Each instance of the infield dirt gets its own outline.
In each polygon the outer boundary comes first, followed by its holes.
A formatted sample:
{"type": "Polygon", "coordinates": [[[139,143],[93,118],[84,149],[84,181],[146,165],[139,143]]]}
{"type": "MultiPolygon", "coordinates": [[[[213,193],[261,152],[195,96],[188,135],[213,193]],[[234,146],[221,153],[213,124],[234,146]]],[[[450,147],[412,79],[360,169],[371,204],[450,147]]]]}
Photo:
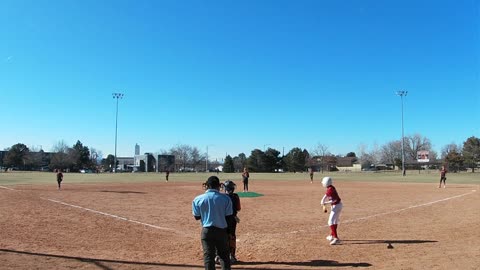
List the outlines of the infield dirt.
{"type": "MultiPolygon", "coordinates": [[[[325,190],[319,182],[281,181],[251,181],[250,190],[265,195],[257,198],[241,198],[242,209],[239,214],[241,221],[237,229],[237,256],[240,261],[232,269],[332,269],[355,268],[384,269],[478,269],[480,252],[480,193],[477,185],[453,184],[439,190],[436,184],[406,183],[339,182],[334,183],[344,204],[339,231],[342,245],[330,246],[325,238],[328,234],[327,215],[323,213],[319,202],[325,190]]],[[[200,183],[178,181],[166,183],[118,184],[111,183],[93,184],[64,184],[64,190],[57,191],[55,185],[13,185],[0,189],[0,269],[203,269],[200,239],[200,223],[194,220],[191,213],[191,203],[194,197],[202,193],[200,183]]]]}

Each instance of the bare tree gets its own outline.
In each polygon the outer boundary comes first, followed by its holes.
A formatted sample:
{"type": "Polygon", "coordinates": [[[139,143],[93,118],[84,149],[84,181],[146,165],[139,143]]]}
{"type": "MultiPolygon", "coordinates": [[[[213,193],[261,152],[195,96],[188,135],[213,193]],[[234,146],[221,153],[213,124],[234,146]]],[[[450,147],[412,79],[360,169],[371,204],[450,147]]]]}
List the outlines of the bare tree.
{"type": "Polygon", "coordinates": [[[451,153],[461,153],[462,147],[461,145],[457,145],[453,142],[449,144],[442,147],[441,153],[441,157],[443,160],[451,153]]]}
{"type": "Polygon", "coordinates": [[[66,144],[64,140],[59,140],[52,148],[52,152],[54,152],[54,155],[53,155],[49,165],[50,169],[61,169],[63,170],[68,169],[72,166],[74,161],[71,158],[72,154],[71,156],[72,149],[66,144]]]}
{"type": "Polygon", "coordinates": [[[200,169],[200,165],[204,163],[205,160],[200,153],[200,150],[196,147],[191,147],[189,155],[190,157],[190,163],[191,163],[193,168],[197,171],[200,169]]]}
{"type": "Polygon", "coordinates": [[[94,148],[90,148],[90,158],[91,162],[95,167],[101,162],[102,156],[103,155],[101,151],[94,148]]]}
{"type": "MultiPolygon", "coordinates": [[[[324,168],[326,165],[327,160],[326,159],[327,156],[331,155],[329,151],[328,152],[328,148],[326,145],[319,143],[318,143],[316,147],[310,151],[310,156],[312,159],[316,159],[316,160],[320,165],[321,167],[321,171],[323,174],[324,168]]],[[[313,162],[308,162],[311,163],[313,162]]]]}
{"type": "Polygon", "coordinates": [[[405,139],[405,155],[406,160],[411,161],[417,160],[417,152],[421,150],[430,151],[432,147],[430,139],[426,138],[419,134],[416,134],[412,136],[406,136],[405,139]]]}
{"type": "Polygon", "coordinates": [[[190,146],[186,145],[178,145],[173,147],[169,150],[170,154],[175,156],[175,160],[179,168],[184,171],[187,167],[188,166],[189,152],[190,146]]]}
{"type": "Polygon", "coordinates": [[[381,162],[393,164],[397,166],[401,166],[402,160],[402,155],[401,140],[395,140],[397,141],[393,141],[389,142],[381,147],[380,154],[380,158],[381,162]]]}
{"type": "Polygon", "coordinates": [[[67,144],[64,140],[59,140],[52,148],[52,152],[57,153],[62,153],[67,154],[70,147],[67,144]]]}
{"type": "Polygon", "coordinates": [[[360,144],[358,148],[358,152],[360,153],[359,158],[362,168],[367,168],[371,167],[372,164],[378,164],[380,161],[381,152],[376,144],[374,146],[372,150],[368,150],[368,146],[364,144],[360,144]]]}
{"type": "Polygon", "coordinates": [[[42,165],[43,167],[44,151],[39,148],[35,146],[32,146],[28,149],[30,150],[27,155],[26,158],[25,163],[29,168],[34,170],[39,169],[42,165]]]}

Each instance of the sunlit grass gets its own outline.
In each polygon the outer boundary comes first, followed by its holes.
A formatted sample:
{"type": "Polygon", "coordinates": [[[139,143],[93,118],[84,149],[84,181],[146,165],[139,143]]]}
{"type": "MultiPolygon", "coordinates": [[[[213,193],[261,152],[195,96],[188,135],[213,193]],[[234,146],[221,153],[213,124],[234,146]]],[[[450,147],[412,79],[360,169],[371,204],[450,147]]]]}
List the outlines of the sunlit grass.
{"type": "MultiPolygon", "coordinates": [[[[321,181],[321,177],[328,176],[334,177],[336,181],[383,182],[407,182],[430,183],[439,182],[439,171],[408,171],[406,177],[402,176],[400,172],[359,172],[353,173],[333,172],[315,173],[314,178],[314,182],[321,181]]],[[[165,174],[157,173],[119,173],[115,174],[111,173],[94,174],[64,173],[64,183],[97,183],[101,182],[116,183],[128,183],[161,182],[165,182],[165,174]]],[[[55,173],[49,172],[2,172],[0,175],[0,185],[37,184],[41,184],[56,183],[56,177],[55,173]]],[[[171,173],[169,177],[169,182],[205,182],[210,175],[217,175],[223,181],[228,180],[232,180],[240,184],[242,179],[240,173],[171,173]]],[[[309,173],[250,173],[250,181],[310,181],[309,173]]],[[[480,184],[480,173],[463,172],[461,173],[447,173],[447,183],[476,184],[480,184]]]]}

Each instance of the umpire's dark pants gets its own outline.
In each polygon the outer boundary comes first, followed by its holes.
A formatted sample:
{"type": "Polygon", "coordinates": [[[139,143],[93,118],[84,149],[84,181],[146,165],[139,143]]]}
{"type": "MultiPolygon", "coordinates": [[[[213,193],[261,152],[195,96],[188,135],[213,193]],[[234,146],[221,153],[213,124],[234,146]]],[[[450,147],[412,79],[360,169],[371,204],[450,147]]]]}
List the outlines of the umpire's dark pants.
{"type": "Polygon", "coordinates": [[[229,250],[227,230],[214,227],[205,227],[202,229],[201,240],[204,253],[204,264],[206,270],[215,270],[215,257],[217,253],[220,259],[222,270],[231,270],[231,265],[229,255],[229,250]]]}

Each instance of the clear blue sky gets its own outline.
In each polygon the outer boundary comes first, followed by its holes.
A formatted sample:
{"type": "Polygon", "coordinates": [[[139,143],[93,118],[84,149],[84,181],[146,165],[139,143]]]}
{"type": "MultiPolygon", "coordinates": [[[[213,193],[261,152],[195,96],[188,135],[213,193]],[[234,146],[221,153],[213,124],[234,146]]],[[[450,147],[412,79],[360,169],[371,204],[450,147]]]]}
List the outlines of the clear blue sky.
{"type": "Polygon", "coordinates": [[[104,156],[114,152],[115,120],[115,103],[112,92],[124,92],[125,98],[119,103],[118,156],[133,156],[135,142],[141,145],[141,152],[156,152],[180,144],[196,146],[204,152],[209,145],[209,156],[221,159],[227,153],[233,156],[266,146],[287,151],[296,146],[310,150],[320,143],[326,145],[333,154],[356,152],[362,143],[370,147],[401,138],[401,102],[395,91],[408,90],[404,105],[405,135],[417,133],[430,138],[436,151],[450,143],[461,143],[471,136],[480,137],[480,2],[472,0],[460,1],[282,1],[276,0],[212,1],[148,0],[133,1],[81,0],[42,1],[2,0],[0,6],[0,150],[19,142],[49,150],[60,139],[72,145],[78,140],[103,152],[104,156]]]}

